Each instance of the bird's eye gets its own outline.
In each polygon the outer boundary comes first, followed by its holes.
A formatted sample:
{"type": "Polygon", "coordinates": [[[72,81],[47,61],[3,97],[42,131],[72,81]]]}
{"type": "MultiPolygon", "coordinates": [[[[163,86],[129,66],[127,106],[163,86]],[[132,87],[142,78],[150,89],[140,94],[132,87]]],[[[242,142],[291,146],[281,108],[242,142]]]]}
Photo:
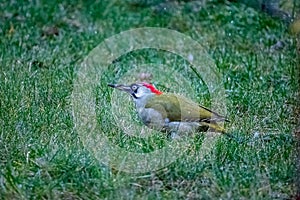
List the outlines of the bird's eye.
{"type": "Polygon", "coordinates": [[[130,88],[134,91],[136,91],[138,87],[135,85],[134,85],[130,88]]]}

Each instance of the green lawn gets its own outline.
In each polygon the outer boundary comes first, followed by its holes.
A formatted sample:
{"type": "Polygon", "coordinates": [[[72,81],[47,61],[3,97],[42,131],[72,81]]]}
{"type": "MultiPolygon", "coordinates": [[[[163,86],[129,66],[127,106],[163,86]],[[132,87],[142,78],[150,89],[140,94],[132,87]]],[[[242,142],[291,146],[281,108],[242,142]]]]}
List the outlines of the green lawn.
{"type": "MultiPolygon", "coordinates": [[[[240,4],[213,0],[194,2],[161,3],[155,0],[138,3],[134,0],[118,1],[61,1],[0,1],[0,24],[0,197],[4,199],[184,199],[285,199],[294,197],[296,190],[294,182],[297,178],[295,160],[295,140],[293,136],[299,114],[297,99],[299,84],[297,63],[296,38],[290,34],[285,24],[264,14],[240,4]],[[106,137],[110,143],[125,151],[148,154],[174,143],[160,133],[155,132],[148,137],[141,137],[124,134],[130,130],[137,135],[141,124],[135,113],[129,98],[118,93],[107,87],[107,83],[130,83],[137,80],[142,72],[151,74],[156,85],[160,90],[186,95],[203,105],[210,106],[211,100],[206,83],[193,70],[187,60],[171,52],[153,48],[141,49],[126,53],[104,68],[100,63],[98,67],[99,71],[92,93],[96,103],[95,109],[100,135],[84,135],[79,130],[73,116],[74,89],[78,74],[90,52],[105,40],[123,31],[143,27],[157,27],[175,30],[198,42],[213,62],[225,92],[224,98],[218,100],[227,107],[227,117],[231,120],[226,125],[229,133],[248,142],[239,144],[225,137],[219,137],[211,151],[203,157],[201,148],[205,137],[203,133],[191,137],[188,146],[182,147],[184,154],[171,163],[159,169],[142,173],[130,173],[117,170],[118,166],[104,164],[97,153],[99,148],[90,149],[84,140],[106,137]]],[[[157,38],[153,35],[153,42],[157,38]]]]}

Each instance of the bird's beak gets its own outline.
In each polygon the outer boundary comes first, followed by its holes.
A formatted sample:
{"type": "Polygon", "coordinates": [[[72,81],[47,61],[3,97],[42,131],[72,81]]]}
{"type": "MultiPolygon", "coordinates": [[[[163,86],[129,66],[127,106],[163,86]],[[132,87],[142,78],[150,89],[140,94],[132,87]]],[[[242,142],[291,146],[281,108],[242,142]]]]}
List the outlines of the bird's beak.
{"type": "Polygon", "coordinates": [[[109,86],[116,89],[126,92],[130,94],[131,94],[132,91],[130,86],[128,86],[121,84],[108,84],[108,86],[109,86]]]}

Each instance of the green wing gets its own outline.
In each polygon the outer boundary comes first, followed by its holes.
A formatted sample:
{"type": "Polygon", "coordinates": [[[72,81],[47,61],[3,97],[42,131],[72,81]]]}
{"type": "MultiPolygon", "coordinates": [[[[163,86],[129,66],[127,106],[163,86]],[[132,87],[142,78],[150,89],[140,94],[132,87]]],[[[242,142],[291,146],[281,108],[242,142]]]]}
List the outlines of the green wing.
{"type": "Polygon", "coordinates": [[[145,108],[152,108],[158,111],[162,114],[164,118],[168,118],[171,122],[174,121],[182,121],[205,122],[210,123],[220,121],[228,121],[224,117],[204,107],[200,106],[196,103],[182,96],[177,95],[173,94],[163,94],[154,97],[147,102],[145,108]]]}

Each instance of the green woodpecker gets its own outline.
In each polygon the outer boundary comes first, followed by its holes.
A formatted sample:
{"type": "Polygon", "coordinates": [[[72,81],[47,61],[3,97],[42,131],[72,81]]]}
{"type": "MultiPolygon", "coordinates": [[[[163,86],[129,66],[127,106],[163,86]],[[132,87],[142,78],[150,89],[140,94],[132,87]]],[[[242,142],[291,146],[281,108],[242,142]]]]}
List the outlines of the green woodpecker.
{"type": "Polygon", "coordinates": [[[135,104],[137,112],[140,118],[145,125],[153,129],[161,131],[165,131],[172,135],[170,137],[177,137],[181,132],[189,133],[195,131],[205,131],[209,129],[218,132],[225,133],[224,128],[217,123],[227,121],[229,121],[222,116],[180,95],[168,93],[164,93],[155,88],[152,84],[146,83],[134,83],[130,85],[116,84],[109,84],[107,85],[130,94],[135,104]]]}

